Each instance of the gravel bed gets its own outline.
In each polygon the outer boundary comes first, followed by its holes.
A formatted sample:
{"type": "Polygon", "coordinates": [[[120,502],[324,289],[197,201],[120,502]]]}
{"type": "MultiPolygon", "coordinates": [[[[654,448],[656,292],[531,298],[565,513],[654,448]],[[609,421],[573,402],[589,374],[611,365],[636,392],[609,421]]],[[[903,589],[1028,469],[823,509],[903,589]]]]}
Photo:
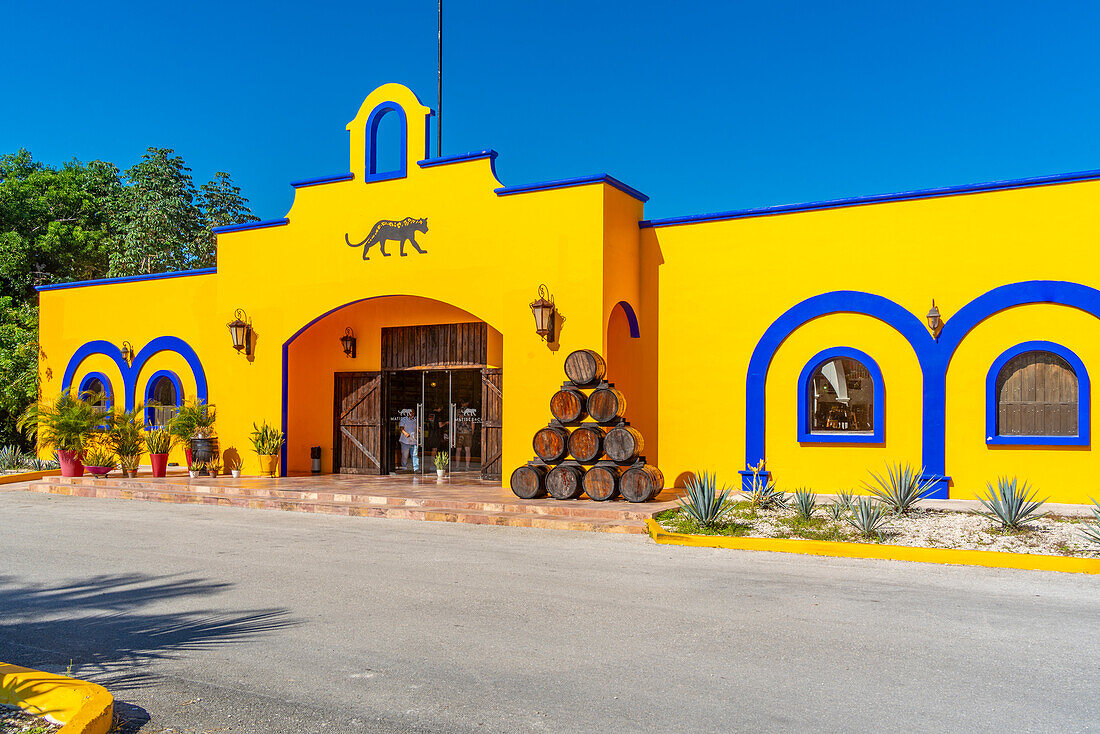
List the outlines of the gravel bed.
{"type": "Polygon", "coordinates": [[[43,718],[30,715],[20,709],[0,704],[0,734],[50,734],[60,730],[61,726],[50,722],[43,718]]]}
{"type": "Polygon", "coordinates": [[[933,509],[915,509],[905,516],[891,516],[882,530],[880,538],[865,538],[843,520],[839,523],[827,516],[824,505],[819,505],[811,523],[797,523],[792,509],[751,511],[747,502],[739,502],[727,525],[709,532],[698,527],[680,511],[663,513],[656,519],[668,531],[770,538],[802,538],[854,542],[878,542],[896,545],[935,548],[964,549],[1086,557],[1100,557],[1100,546],[1088,542],[1079,531],[1086,518],[1051,515],[1029,522],[1025,530],[1005,531],[988,518],[969,512],[933,509]]]}

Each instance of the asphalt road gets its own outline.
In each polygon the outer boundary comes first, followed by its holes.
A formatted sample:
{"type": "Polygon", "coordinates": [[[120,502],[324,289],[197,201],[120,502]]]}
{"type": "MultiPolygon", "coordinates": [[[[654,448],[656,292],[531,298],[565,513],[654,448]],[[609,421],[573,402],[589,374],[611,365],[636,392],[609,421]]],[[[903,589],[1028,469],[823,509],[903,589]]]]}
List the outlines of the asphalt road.
{"type": "Polygon", "coordinates": [[[0,492],[0,660],[64,672],[101,682],[114,692],[129,732],[447,732],[1100,731],[1100,577],[658,546],[645,538],[175,505],[0,492]]]}

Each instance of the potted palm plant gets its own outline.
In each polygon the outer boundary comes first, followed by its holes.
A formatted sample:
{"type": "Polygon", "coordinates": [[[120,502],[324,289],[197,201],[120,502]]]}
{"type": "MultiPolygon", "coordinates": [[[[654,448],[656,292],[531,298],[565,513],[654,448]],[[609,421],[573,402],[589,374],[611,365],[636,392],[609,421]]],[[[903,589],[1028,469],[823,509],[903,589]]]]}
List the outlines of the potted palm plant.
{"type": "Polygon", "coordinates": [[[284,437],[280,429],[266,422],[258,427],[254,422],[254,430],[251,434],[251,440],[255,451],[259,456],[261,467],[261,471],[271,477],[275,477],[278,473],[279,455],[284,441],[284,437]]]}
{"type": "Polygon", "coordinates": [[[102,420],[101,412],[69,391],[64,391],[54,400],[32,404],[22,415],[17,425],[30,438],[37,436],[38,450],[56,449],[63,477],[78,477],[83,475],[82,453],[86,445],[96,432],[97,426],[102,420]]]}
{"type": "Polygon", "coordinates": [[[153,477],[165,477],[169,451],[172,443],[172,437],[166,428],[154,428],[146,432],[145,440],[147,449],[150,455],[150,460],[153,477]]]}
{"type": "Polygon", "coordinates": [[[142,452],[145,448],[143,434],[143,422],[139,411],[120,411],[111,416],[108,440],[111,448],[117,456],[124,477],[132,478],[136,476],[142,452]]]}

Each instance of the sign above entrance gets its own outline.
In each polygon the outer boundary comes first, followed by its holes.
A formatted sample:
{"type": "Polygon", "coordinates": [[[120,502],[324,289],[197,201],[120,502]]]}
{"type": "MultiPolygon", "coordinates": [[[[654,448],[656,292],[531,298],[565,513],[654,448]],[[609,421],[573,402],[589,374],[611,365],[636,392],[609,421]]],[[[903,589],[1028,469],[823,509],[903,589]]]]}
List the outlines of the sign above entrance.
{"type": "Polygon", "coordinates": [[[356,243],[352,243],[348,234],[344,234],[347,246],[354,247],[364,246],[362,260],[370,260],[368,252],[375,243],[379,245],[381,255],[385,257],[390,256],[385,250],[385,241],[390,240],[400,242],[400,256],[406,256],[405,243],[409,242],[418,253],[426,255],[426,250],[422,249],[416,241],[414,236],[418,232],[426,234],[428,230],[427,219],[408,217],[400,221],[386,220],[380,220],[372,228],[366,239],[356,243]]]}

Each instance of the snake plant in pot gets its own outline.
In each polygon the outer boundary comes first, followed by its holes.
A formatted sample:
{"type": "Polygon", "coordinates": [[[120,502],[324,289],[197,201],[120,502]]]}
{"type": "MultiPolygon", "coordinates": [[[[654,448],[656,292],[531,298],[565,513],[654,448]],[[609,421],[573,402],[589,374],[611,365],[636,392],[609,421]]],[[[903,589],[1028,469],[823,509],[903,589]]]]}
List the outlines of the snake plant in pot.
{"type": "Polygon", "coordinates": [[[166,477],[166,469],[172,437],[166,428],[153,428],[147,431],[145,438],[147,449],[150,455],[150,460],[153,477],[166,477]]]}
{"type": "Polygon", "coordinates": [[[71,391],[64,391],[54,399],[33,404],[24,411],[17,425],[30,439],[36,436],[39,450],[53,449],[57,451],[63,477],[78,477],[83,475],[82,452],[97,431],[97,427],[102,421],[102,413],[89,403],[76,396],[71,391]]]}
{"type": "Polygon", "coordinates": [[[271,478],[278,475],[280,454],[284,440],[283,432],[278,428],[265,422],[258,427],[254,421],[254,429],[250,436],[255,452],[259,455],[261,466],[261,471],[271,478]]]}

